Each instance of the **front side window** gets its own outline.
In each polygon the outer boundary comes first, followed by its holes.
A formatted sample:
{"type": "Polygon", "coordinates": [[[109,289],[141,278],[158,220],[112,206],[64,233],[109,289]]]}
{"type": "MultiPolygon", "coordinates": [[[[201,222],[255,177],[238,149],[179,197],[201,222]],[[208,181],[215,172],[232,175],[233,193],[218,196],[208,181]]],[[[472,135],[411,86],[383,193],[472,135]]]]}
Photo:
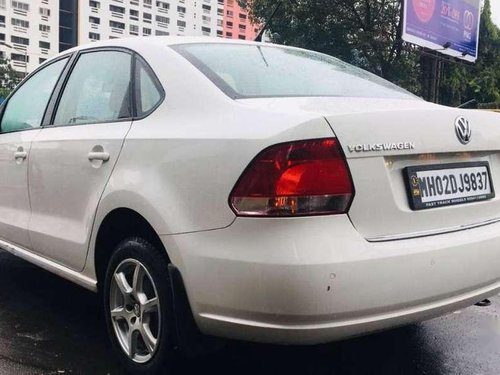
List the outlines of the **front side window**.
{"type": "Polygon", "coordinates": [[[36,73],[27,80],[13,95],[8,102],[1,121],[0,128],[2,133],[34,128],[40,127],[42,122],[44,113],[53,90],[69,58],[65,58],[51,64],[36,73]]]}
{"type": "Polygon", "coordinates": [[[399,98],[416,99],[413,95],[399,87],[375,75],[327,55],[305,50],[272,46],[231,44],[184,44],[171,47],[180,53],[207,76],[215,84],[229,96],[235,98],[279,97],[315,96],[399,98]]]}
{"type": "Polygon", "coordinates": [[[132,117],[130,94],[131,55],[125,52],[113,51],[100,51],[81,54],[66,84],[57,109],[53,125],[73,125],[77,124],[115,121],[132,117]]]}

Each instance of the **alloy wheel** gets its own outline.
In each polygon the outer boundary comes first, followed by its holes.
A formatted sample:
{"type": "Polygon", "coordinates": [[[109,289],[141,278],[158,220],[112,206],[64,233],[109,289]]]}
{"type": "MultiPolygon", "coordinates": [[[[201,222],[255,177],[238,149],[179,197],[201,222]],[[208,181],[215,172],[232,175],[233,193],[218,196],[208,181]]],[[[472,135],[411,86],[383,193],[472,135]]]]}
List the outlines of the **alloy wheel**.
{"type": "Polygon", "coordinates": [[[131,360],[137,363],[144,363],[150,361],[157,349],[159,341],[161,317],[160,303],[155,283],[145,266],[137,260],[130,258],[122,261],[114,271],[110,286],[110,294],[109,305],[111,320],[118,341],[122,349],[131,360]]]}

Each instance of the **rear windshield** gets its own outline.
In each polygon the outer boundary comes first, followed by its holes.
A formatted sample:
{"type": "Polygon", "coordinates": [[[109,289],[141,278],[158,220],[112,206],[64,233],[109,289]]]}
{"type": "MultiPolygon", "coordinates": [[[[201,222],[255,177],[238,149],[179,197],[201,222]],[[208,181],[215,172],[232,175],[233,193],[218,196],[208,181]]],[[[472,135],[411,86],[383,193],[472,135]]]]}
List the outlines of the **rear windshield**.
{"type": "Polygon", "coordinates": [[[232,98],[286,97],[311,96],[396,98],[416,99],[412,94],[389,82],[375,75],[334,58],[330,56],[310,51],[274,46],[234,44],[202,43],[198,44],[184,44],[171,47],[181,54],[206,75],[211,81],[232,98]]]}

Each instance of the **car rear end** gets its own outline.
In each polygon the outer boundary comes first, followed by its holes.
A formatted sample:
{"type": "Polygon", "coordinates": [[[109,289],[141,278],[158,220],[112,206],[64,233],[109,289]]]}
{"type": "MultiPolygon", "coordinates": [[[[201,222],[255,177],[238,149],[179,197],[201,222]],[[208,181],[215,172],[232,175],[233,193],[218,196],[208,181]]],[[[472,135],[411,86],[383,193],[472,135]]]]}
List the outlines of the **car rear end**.
{"type": "MultiPolygon", "coordinates": [[[[276,141],[260,139],[263,146],[241,168],[228,191],[227,204],[236,217],[231,225],[221,229],[163,236],[164,245],[178,249],[178,262],[197,324],[204,333],[246,340],[291,344],[313,344],[346,338],[430,318],[468,306],[500,291],[500,202],[494,193],[500,178],[497,172],[500,166],[500,123],[496,114],[457,110],[430,104],[406,95],[382,98],[354,96],[303,95],[238,96],[238,83],[220,74],[234,100],[235,127],[240,113],[307,113],[325,126],[325,136],[276,141]]],[[[261,50],[265,70],[273,64],[273,52],[261,50]]],[[[209,77],[224,67],[212,67],[209,77]]],[[[195,53],[198,67],[203,58],[195,53]]]]}
{"type": "MultiPolygon", "coordinates": [[[[292,210],[311,198],[306,195],[301,199],[296,191],[291,198],[267,197],[265,208],[254,202],[251,211],[238,211],[241,205],[232,206],[238,216],[232,225],[225,229],[174,236],[176,245],[182,252],[182,262],[192,307],[199,326],[203,332],[222,336],[248,340],[295,344],[327,342],[430,318],[470,305],[498,292],[500,285],[500,222],[497,215],[498,199],[482,191],[480,200],[426,208],[412,208],[414,187],[409,183],[413,169],[428,171],[441,170],[443,174],[460,176],[476,172],[477,164],[486,172],[492,193],[498,181],[497,171],[498,153],[485,147],[461,152],[453,148],[448,152],[430,152],[416,137],[415,148],[361,155],[349,153],[348,144],[340,136],[329,139],[332,148],[341,143],[345,151],[344,163],[352,179],[351,191],[352,203],[339,208],[339,202],[345,202],[346,185],[341,186],[340,197],[329,208],[306,205],[313,210],[307,213],[292,210]]],[[[249,182],[244,172],[230,198],[230,204],[242,201],[240,184],[249,182]]],[[[479,126],[474,135],[478,140],[483,138],[479,126]]],[[[266,170],[259,180],[267,180],[270,173],[266,170]]],[[[245,173],[255,173],[251,163],[245,173]]],[[[453,126],[448,126],[450,134],[455,138],[453,126]]],[[[411,134],[400,140],[411,142],[411,134]]],[[[332,124],[341,121],[328,117],[332,124]]]]}

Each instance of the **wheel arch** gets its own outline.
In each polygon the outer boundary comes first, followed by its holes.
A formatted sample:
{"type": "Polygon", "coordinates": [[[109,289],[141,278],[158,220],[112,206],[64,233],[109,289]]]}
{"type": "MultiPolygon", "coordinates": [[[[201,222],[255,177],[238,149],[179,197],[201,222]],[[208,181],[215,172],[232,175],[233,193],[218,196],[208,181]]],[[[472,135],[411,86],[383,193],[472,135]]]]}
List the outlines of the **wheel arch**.
{"type": "Polygon", "coordinates": [[[144,216],[130,208],[121,207],[114,209],[106,214],[100,224],[95,237],[93,260],[97,282],[97,292],[103,292],[102,285],[105,279],[107,267],[114,250],[120,242],[129,237],[139,237],[147,241],[166,258],[168,265],[166,271],[169,275],[171,282],[174,331],[174,346],[180,349],[186,356],[198,356],[216,351],[224,345],[223,340],[203,335],[196,324],[182,276],[178,268],[170,262],[170,258],[157,232],[144,216]]]}
{"type": "Polygon", "coordinates": [[[131,208],[121,207],[108,212],[99,225],[95,239],[93,256],[93,260],[98,290],[100,284],[104,278],[106,272],[106,268],[113,251],[120,242],[126,238],[131,237],[140,237],[148,241],[168,258],[167,252],[157,232],[145,217],[131,208]]]}

